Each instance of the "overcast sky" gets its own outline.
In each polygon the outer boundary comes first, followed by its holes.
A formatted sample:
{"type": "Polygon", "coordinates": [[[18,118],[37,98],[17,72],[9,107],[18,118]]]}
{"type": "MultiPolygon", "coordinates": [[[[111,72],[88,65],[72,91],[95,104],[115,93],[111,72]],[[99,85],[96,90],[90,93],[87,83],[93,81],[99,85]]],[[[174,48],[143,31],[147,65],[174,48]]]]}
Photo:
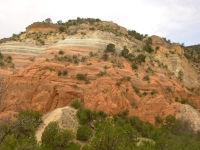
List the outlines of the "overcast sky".
{"type": "Polygon", "coordinates": [[[57,22],[58,20],[62,20],[64,22],[70,19],[74,19],[78,17],[89,18],[100,18],[101,20],[112,21],[116,23],[129,29],[135,30],[142,34],[157,35],[169,39],[173,42],[185,43],[185,45],[189,45],[200,44],[200,11],[200,0],[140,0],[136,1],[132,0],[67,0],[0,0],[0,39],[6,37],[10,37],[14,33],[16,34],[26,30],[25,29],[26,27],[34,22],[38,21],[42,21],[47,18],[51,18],[53,22],[57,22]]]}

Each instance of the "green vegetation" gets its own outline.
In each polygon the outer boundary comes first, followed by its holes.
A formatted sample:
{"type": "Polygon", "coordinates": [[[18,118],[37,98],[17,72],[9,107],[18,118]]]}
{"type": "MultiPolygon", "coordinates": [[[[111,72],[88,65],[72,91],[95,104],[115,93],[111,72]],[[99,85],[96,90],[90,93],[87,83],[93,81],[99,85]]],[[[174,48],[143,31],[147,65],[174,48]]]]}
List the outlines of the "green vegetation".
{"type": "Polygon", "coordinates": [[[140,64],[143,62],[145,62],[146,56],[144,54],[140,54],[136,57],[135,61],[140,64]]]}
{"type": "Polygon", "coordinates": [[[0,67],[9,67],[14,68],[14,64],[12,62],[12,57],[11,56],[7,56],[5,59],[1,52],[0,51],[0,67]]]}
{"type": "Polygon", "coordinates": [[[122,85],[121,84],[121,81],[117,81],[116,84],[118,86],[122,85]]]}
{"type": "Polygon", "coordinates": [[[145,36],[139,33],[134,30],[128,30],[128,34],[133,37],[139,40],[142,40],[145,36]]]}
{"type": "Polygon", "coordinates": [[[150,79],[148,75],[146,75],[143,77],[143,81],[150,81],[150,79]]]}
{"type": "Polygon", "coordinates": [[[121,56],[125,57],[126,59],[128,57],[129,51],[125,45],[123,49],[121,52],[121,56]]]}
{"type": "Polygon", "coordinates": [[[107,53],[103,53],[102,58],[104,61],[108,60],[109,56],[107,53]]]}
{"type": "Polygon", "coordinates": [[[46,127],[42,135],[42,143],[41,148],[44,149],[53,150],[57,149],[61,149],[66,148],[72,150],[74,147],[75,146],[77,150],[81,149],[80,148],[80,145],[76,143],[73,142],[73,141],[75,137],[71,130],[64,130],[60,129],[60,128],[57,122],[50,122],[46,127]]]}
{"type": "Polygon", "coordinates": [[[196,45],[194,45],[185,47],[184,56],[189,60],[195,63],[199,63],[200,61],[200,44],[196,45]]]}
{"type": "Polygon", "coordinates": [[[182,104],[187,104],[191,106],[196,109],[196,106],[192,103],[187,100],[189,99],[183,98],[179,100],[177,96],[175,100],[176,102],[180,102],[182,104]]]}
{"type": "Polygon", "coordinates": [[[63,50],[59,50],[59,54],[62,55],[64,54],[64,51],[63,50]]]}
{"type": "Polygon", "coordinates": [[[101,71],[96,75],[99,77],[103,76],[104,75],[108,73],[105,71],[101,71]]]}
{"type": "Polygon", "coordinates": [[[108,44],[105,50],[105,52],[111,52],[111,53],[115,52],[115,45],[111,43],[109,44],[108,44]]]}
{"type": "Polygon", "coordinates": [[[136,88],[133,84],[132,87],[137,94],[141,93],[140,92],[140,91],[137,87],[136,88]]]}
{"type": "Polygon", "coordinates": [[[66,70],[63,70],[62,74],[65,75],[69,74],[67,73],[69,72],[65,69],[66,70]]]}
{"type": "Polygon", "coordinates": [[[124,76],[123,79],[123,81],[130,81],[131,79],[131,77],[129,76],[124,76]]]}
{"type": "Polygon", "coordinates": [[[87,126],[89,125],[82,125],[84,126],[80,126],[77,131],[76,138],[78,140],[83,141],[87,141],[92,137],[92,133],[93,133],[91,128],[89,127],[87,126]]]}
{"type": "Polygon", "coordinates": [[[84,74],[78,73],[76,76],[77,79],[80,80],[86,80],[87,78],[86,79],[87,75],[88,74],[84,74]]]}
{"type": "MultiPolygon", "coordinates": [[[[111,119],[104,111],[92,111],[79,105],[80,104],[77,99],[73,101],[78,102],[78,106],[77,117],[80,125],[75,136],[72,131],[60,128],[57,122],[50,122],[46,127],[43,133],[42,132],[41,144],[37,144],[35,133],[36,129],[42,122],[42,116],[39,112],[23,110],[16,116],[16,121],[12,123],[6,122],[0,124],[0,149],[14,149],[45,150],[56,150],[54,149],[63,150],[63,149],[70,150],[140,150],[151,150],[164,149],[168,150],[181,149],[199,149],[200,145],[199,140],[200,139],[199,132],[195,133],[187,122],[177,120],[174,116],[170,115],[165,118],[159,115],[155,116],[155,126],[147,122],[141,120],[135,116],[129,116],[129,111],[125,110],[116,114],[111,119]],[[74,140],[76,139],[81,141],[85,141],[80,144],[74,140]]],[[[133,102],[133,106],[137,108],[135,102],[133,102]]],[[[188,100],[181,100],[184,103],[188,100]]]]}
{"type": "Polygon", "coordinates": [[[70,106],[76,109],[78,109],[82,107],[82,105],[81,100],[77,99],[75,99],[71,101],[70,106]]]}
{"type": "Polygon", "coordinates": [[[180,82],[183,81],[183,77],[184,75],[181,69],[178,73],[178,78],[180,82]]]}
{"type": "Polygon", "coordinates": [[[131,66],[133,70],[137,70],[138,68],[137,64],[134,62],[133,62],[131,66]]]}
{"type": "Polygon", "coordinates": [[[60,28],[59,26],[59,31],[62,32],[66,31],[65,30],[65,27],[61,26],[60,28]]]}
{"type": "Polygon", "coordinates": [[[145,45],[143,46],[143,50],[149,53],[152,53],[154,51],[151,45],[152,44],[152,40],[153,39],[149,38],[145,41],[145,45]]]}

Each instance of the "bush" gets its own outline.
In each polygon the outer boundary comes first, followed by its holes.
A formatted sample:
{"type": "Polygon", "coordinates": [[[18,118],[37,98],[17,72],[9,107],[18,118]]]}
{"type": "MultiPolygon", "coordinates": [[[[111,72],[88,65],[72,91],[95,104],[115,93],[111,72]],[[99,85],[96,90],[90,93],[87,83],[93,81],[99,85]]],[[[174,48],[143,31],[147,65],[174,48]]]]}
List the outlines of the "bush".
{"type": "Polygon", "coordinates": [[[62,72],[60,71],[58,71],[58,76],[62,75],[62,72]]]}
{"type": "Polygon", "coordinates": [[[115,45],[111,43],[107,45],[105,52],[115,52],[115,45]]]}
{"type": "Polygon", "coordinates": [[[0,60],[4,59],[3,58],[3,56],[1,52],[0,53],[0,60]]]}
{"type": "Polygon", "coordinates": [[[183,77],[184,75],[181,69],[178,73],[178,79],[181,81],[179,82],[183,81],[183,77]]]}
{"type": "Polygon", "coordinates": [[[134,90],[137,94],[140,93],[140,90],[133,85],[132,86],[134,90]]]}
{"type": "Polygon", "coordinates": [[[16,115],[14,116],[18,119],[16,120],[18,121],[14,122],[14,128],[12,129],[14,134],[16,138],[29,138],[35,135],[36,128],[43,122],[42,119],[42,115],[39,111],[25,110],[21,110],[18,115],[16,115]]]}
{"type": "Polygon", "coordinates": [[[94,56],[94,53],[93,52],[89,52],[90,57],[94,56]]]}
{"type": "Polygon", "coordinates": [[[163,123],[163,120],[158,114],[155,118],[155,124],[158,125],[163,123]]]}
{"type": "Polygon", "coordinates": [[[5,66],[5,63],[0,61],[0,66],[5,66]]]}
{"type": "Polygon", "coordinates": [[[139,54],[136,58],[136,60],[135,58],[136,62],[140,63],[145,62],[146,56],[143,54],[139,54]]]}
{"type": "Polygon", "coordinates": [[[62,32],[66,31],[65,30],[65,28],[61,26],[60,28],[59,26],[59,31],[62,32]]]}
{"type": "Polygon", "coordinates": [[[67,75],[68,73],[68,71],[67,70],[63,70],[63,75],[67,75]]]}
{"type": "Polygon", "coordinates": [[[125,45],[123,49],[121,52],[121,56],[125,57],[126,59],[128,57],[129,51],[125,45]]]}
{"type": "Polygon", "coordinates": [[[108,60],[109,57],[107,53],[105,53],[102,55],[102,59],[105,61],[108,60]]]}
{"type": "Polygon", "coordinates": [[[90,122],[91,120],[92,122],[92,113],[90,109],[84,108],[79,108],[79,109],[76,114],[76,115],[78,119],[80,124],[86,124],[90,122]]]}
{"type": "Polygon", "coordinates": [[[96,28],[92,27],[88,29],[94,31],[95,29],[96,28]]]}
{"type": "Polygon", "coordinates": [[[125,81],[130,81],[131,79],[131,77],[129,76],[124,76],[123,79],[125,81]]]}
{"type": "Polygon", "coordinates": [[[106,74],[106,71],[100,71],[97,75],[98,77],[102,76],[106,74]]]}
{"type": "Polygon", "coordinates": [[[57,122],[50,122],[45,128],[44,132],[42,133],[42,137],[41,139],[42,143],[42,147],[45,149],[58,149],[65,148],[69,147],[72,143],[73,138],[74,140],[74,136],[72,132],[68,130],[61,130],[57,122]]]}
{"type": "Polygon", "coordinates": [[[149,81],[150,79],[148,75],[146,75],[143,77],[143,81],[149,81]]]}
{"type": "Polygon", "coordinates": [[[118,86],[122,85],[121,84],[121,81],[117,81],[116,84],[118,86]]]}
{"type": "Polygon", "coordinates": [[[137,64],[133,62],[131,66],[133,70],[137,70],[138,68],[137,64]]]}
{"type": "Polygon", "coordinates": [[[70,103],[70,106],[76,109],[78,109],[82,107],[82,104],[80,100],[79,99],[75,99],[71,101],[73,102],[70,103]]]}
{"type": "Polygon", "coordinates": [[[85,80],[86,81],[87,80],[86,76],[88,75],[86,74],[80,74],[80,73],[76,75],[76,78],[79,80],[85,80]]]}
{"type": "Polygon", "coordinates": [[[63,55],[64,53],[64,51],[63,50],[59,50],[59,54],[63,55]]]}
{"type": "Polygon", "coordinates": [[[92,134],[92,130],[86,125],[82,125],[84,126],[80,126],[77,131],[76,138],[77,140],[84,141],[88,141],[89,139],[90,137],[91,139],[92,134]]]}

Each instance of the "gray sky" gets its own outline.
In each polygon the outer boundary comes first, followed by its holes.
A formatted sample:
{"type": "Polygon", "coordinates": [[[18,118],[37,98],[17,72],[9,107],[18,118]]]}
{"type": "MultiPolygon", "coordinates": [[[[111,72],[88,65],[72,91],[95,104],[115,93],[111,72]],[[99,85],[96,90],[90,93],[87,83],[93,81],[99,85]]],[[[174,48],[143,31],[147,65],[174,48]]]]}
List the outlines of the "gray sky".
{"type": "Polygon", "coordinates": [[[25,29],[26,27],[34,22],[38,21],[42,21],[47,18],[51,18],[53,22],[57,22],[57,20],[61,20],[64,22],[70,19],[74,19],[78,17],[89,18],[100,18],[101,20],[112,21],[118,24],[127,28],[127,29],[131,29],[143,34],[156,35],[169,39],[173,42],[185,43],[185,45],[189,45],[200,44],[200,11],[200,0],[140,0],[136,1],[132,0],[73,0],[6,0],[0,0],[0,39],[6,37],[10,37],[14,33],[16,34],[26,30],[25,29]]]}

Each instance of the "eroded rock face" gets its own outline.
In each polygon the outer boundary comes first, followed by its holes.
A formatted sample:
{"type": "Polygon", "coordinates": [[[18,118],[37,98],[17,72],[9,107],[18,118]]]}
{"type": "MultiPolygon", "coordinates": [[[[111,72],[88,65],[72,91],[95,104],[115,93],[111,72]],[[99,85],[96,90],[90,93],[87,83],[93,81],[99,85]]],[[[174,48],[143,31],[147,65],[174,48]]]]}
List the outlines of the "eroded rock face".
{"type": "Polygon", "coordinates": [[[168,48],[169,46],[169,44],[168,44],[163,40],[164,39],[158,36],[154,35],[152,37],[151,35],[152,41],[152,45],[155,46],[160,46],[168,48]]]}
{"type": "Polygon", "coordinates": [[[177,114],[177,118],[183,121],[183,122],[187,122],[189,126],[192,130],[196,132],[199,131],[200,131],[200,114],[198,110],[196,110],[192,107],[188,105],[182,105],[180,108],[178,113],[177,114]]]}
{"type": "MultiPolygon", "coordinates": [[[[131,115],[137,115],[142,119],[154,123],[154,117],[157,115],[165,116],[171,114],[176,114],[180,107],[180,103],[175,102],[175,97],[186,98],[193,101],[193,103],[198,103],[198,97],[190,93],[178,83],[175,76],[166,76],[170,72],[165,69],[158,68],[156,61],[154,66],[151,65],[150,60],[147,59],[147,62],[139,67],[137,71],[132,70],[129,62],[124,58],[109,54],[109,61],[103,61],[101,58],[103,52],[95,50],[95,47],[90,47],[86,42],[82,45],[76,47],[71,41],[69,46],[65,40],[64,41],[41,52],[31,65],[10,76],[7,89],[10,91],[10,95],[3,102],[0,109],[2,115],[10,110],[16,112],[22,109],[31,109],[38,110],[45,113],[61,107],[67,106],[75,98],[81,98],[84,106],[93,110],[102,110],[111,115],[122,111],[128,109],[131,115]],[[77,63],[54,60],[54,56],[63,57],[58,53],[61,48],[64,52],[64,53],[71,56],[76,55],[80,60],[82,56],[86,56],[86,61],[77,63]],[[84,80],[78,80],[76,77],[77,73],[86,74],[90,84],[86,84],[84,80]],[[58,76],[58,71],[67,70],[69,74],[58,76]],[[97,52],[97,56],[92,57],[88,56],[90,51],[97,52]],[[150,81],[143,81],[143,78],[147,73],[150,77],[150,81]],[[148,74],[145,70],[150,67],[155,72],[148,74]],[[97,74],[106,71],[106,74],[102,76],[97,76],[97,74]],[[141,91],[138,93],[134,90],[133,86],[141,91]],[[129,81],[124,78],[128,76],[132,78],[129,81]],[[121,64],[121,67],[117,67],[117,64],[121,64]],[[116,63],[111,63],[112,59],[116,63]],[[103,67],[107,65],[107,69],[103,67]]],[[[106,46],[107,43],[103,44],[106,46]]]]}
{"type": "MultiPolygon", "coordinates": [[[[164,117],[170,114],[176,115],[182,104],[175,102],[175,97],[182,98],[186,98],[200,109],[199,97],[185,89],[177,79],[178,71],[182,69],[184,71],[184,81],[198,85],[197,74],[189,66],[184,56],[178,53],[172,54],[166,43],[159,37],[153,35],[153,46],[159,45],[160,49],[153,55],[157,60],[152,59],[148,53],[144,53],[146,56],[146,62],[138,66],[138,70],[131,69],[131,63],[124,58],[117,56],[125,46],[137,56],[137,46],[140,47],[143,41],[130,40],[123,36],[116,36],[112,33],[104,32],[98,30],[92,31],[87,29],[91,27],[87,24],[81,24],[82,31],[74,35],[69,35],[65,33],[60,33],[56,32],[46,37],[45,46],[31,45],[31,39],[24,39],[25,45],[23,42],[13,43],[5,43],[0,45],[0,51],[5,54],[12,54],[14,63],[16,64],[18,70],[3,72],[9,76],[7,81],[6,88],[9,93],[1,102],[0,109],[1,112],[0,117],[11,113],[15,113],[22,109],[32,109],[47,113],[57,108],[68,106],[71,101],[76,98],[80,98],[84,106],[93,110],[102,110],[111,115],[122,111],[128,109],[131,115],[137,115],[142,119],[154,123],[155,116],[159,115],[164,117]],[[106,61],[102,60],[103,51],[109,43],[115,44],[117,54],[109,54],[109,59],[106,61]],[[87,74],[87,82],[76,78],[76,74],[87,74]],[[160,66],[162,62],[168,66],[169,71],[160,66]],[[150,81],[144,81],[143,78],[146,74],[150,77],[150,81]],[[61,75],[64,70],[68,71],[68,75],[61,75]],[[61,60],[70,56],[71,61],[61,60]],[[95,56],[90,56],[88,52],[93,52],[95,56]],[[65,54],[58,54],[61,49],[65,54]],[[84,56],[86,61],[80,61],[84,56]],[[74,58],[78,59],[78,63],[74,61],[74,58]],[[96,75],[103,72],[105,75],[96,75]],[[125,77],[130,77],[128,81],[125,77]],[[170,71],[174,72],[174,76],[170,71]],[[22,53],[27,55],[21,55],[22,53]]],[[[127,30],[115,24],[104,22],[98,25],[103,25],[115,28],[126,34],[127,30]]]]}
{"type": "Polygon", "coordinates": [[[178,53],[183,54],[184,54],[184,50],[183,46],[182,46],[178,44],[174,44],[170,46],[170,50],[171,49],[178,53]]]}
{"type": "Polygon", "coordinates": [[[26,30],[27,34],[29,31],[30,33],[35,32],[45,32],[54,31],[58,30],[59,26],[55,24],[42,22],[36,22],[32,24],[27,27],[26,30]]]}

